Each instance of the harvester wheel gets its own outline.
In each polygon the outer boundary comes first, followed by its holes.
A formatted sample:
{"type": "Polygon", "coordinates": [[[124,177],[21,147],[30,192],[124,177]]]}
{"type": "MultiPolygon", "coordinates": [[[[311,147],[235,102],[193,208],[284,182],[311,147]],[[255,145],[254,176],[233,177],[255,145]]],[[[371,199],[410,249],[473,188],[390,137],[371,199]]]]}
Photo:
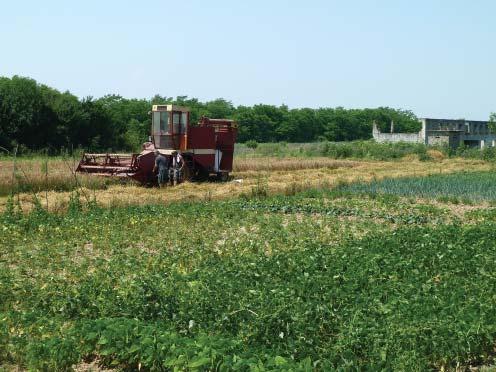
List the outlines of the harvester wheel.
{"type": "Polygon", "coordinates": [[[185,166],[183,169],[182,180],[182,182],[189,181],[191,180],[192,176],[192,171],[189,166],[185,166]]]}
{"type": "Polygon", "coordinates": [[[228,181],[229,177],[229,172],[218,172],[217,175],[217,180],[224,182],[228,181]]]}
{"type": "Polygon", "coordinates": [[[195,180],[200,182],[207,181],[209,177],[209,172],[205,170],[206,169],[200,167],[196,170],[194,178],[195,178],[195,180]]]}

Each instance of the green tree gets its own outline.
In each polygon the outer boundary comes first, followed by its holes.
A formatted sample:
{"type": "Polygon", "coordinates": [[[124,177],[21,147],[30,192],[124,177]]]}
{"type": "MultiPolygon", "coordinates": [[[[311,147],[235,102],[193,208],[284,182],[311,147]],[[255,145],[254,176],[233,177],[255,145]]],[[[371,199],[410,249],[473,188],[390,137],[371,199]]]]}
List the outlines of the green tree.
{"type": "MultiPolygon", "coordinates": [[[[204,102],[185,96],[170,97],[157,94],[150,99],[125,98],[118,95],[107,95],[96,100],[90,97],[80,99],[68,92],[63,93],[28,78],[15,76],[11,78],[0,77],[0,146],[10,148],[19,143],[31,149],[54,149],[79,145],[93,150],[104,151],[108,149],[137,150],[150,133],[151,119],[149,112],[153,104],[174,104],[190,108],[190,121],[194,125],[202,115],[214,118],[232,118],[240,123],[238,141],[273,142],[277,141],[298,142],[308,142],[320,140],[337,141],[345,141],[371,138],[372,124],[375,120],[383,131],[388,131],[392,119],[395,124],[395,130],[399,132],[417,132],[420,128],[420,124],[413,112],[385,107],[370,109],[320,108],[316,109],[306,108],[290,109],[284,105],[278,107],[273,105],[259,104],[252,106],[233,106],[232,102],[222,98],[204,102]]],[[[496,122],[496,117],[493,113],[491,117],[492,123],[496,122]]]]}
{"type": "Polygon", "coordinates": [[[491,132],[496,133],[496,113],[492,113],[490,114],[489,123],[489,128],[491,132]]]}

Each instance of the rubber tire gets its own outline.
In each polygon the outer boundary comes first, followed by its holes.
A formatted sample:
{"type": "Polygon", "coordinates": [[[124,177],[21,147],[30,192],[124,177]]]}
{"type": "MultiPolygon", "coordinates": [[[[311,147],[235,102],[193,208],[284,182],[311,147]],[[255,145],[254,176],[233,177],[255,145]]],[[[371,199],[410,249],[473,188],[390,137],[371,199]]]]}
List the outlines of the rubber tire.
{"type": "Polygon", "coordinates": [[[227,182],[229,179],[229,172],[218,172],[217,175],[217,180],[223,182],[227,182]]]}

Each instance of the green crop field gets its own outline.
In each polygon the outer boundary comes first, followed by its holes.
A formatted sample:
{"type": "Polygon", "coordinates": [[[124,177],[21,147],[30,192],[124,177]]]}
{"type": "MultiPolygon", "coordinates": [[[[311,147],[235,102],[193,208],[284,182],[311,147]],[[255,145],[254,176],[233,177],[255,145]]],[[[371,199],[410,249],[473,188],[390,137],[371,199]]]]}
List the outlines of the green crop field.
{"type": "Polygon", "coordinates": [[[390,178],[366,183],[356,183],[342,188],[342,190],[356,193],[389,194],[428,198],[437,198],[456,201],[457,199],[461,199],[466,202],[479,201],[496,201],[496,173],[492,171],[488,172],[469,172],[446,174],[436,174],[425,177],[390,178]]]}
{"type": "MultiPolygon", "coordinates": [[[[496,210],[486,205],[461,205],[382,194],[367,195],[312,189],[289,196],[259,197],[263,192],[231,200],[183,202],[173,204],[105,208],[92,204],[83,206],[74,197],[66,213],[47,213],[40,206],[27,215],[10,203],[0,220],[0,369],[67,370],[88,362],[116,370],[304,370],[409,370],[450,369],[492,365],[496,335],[496,278],[494,264],[496,257],[496,210]]],[[[474,187],[481,180],[480,176],[473,178],[474,187]]]]}

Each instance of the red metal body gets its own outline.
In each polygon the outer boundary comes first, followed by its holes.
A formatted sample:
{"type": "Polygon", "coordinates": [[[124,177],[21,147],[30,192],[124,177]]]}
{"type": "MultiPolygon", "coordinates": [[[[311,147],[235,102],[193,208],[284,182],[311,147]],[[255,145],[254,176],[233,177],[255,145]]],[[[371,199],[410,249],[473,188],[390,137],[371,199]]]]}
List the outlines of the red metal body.
{"type": "Polygon", "coordinates": [[[190,155],[199,168],[209,173],[228,173],[232,171],[234,148],[237,132],[236,124],[232,121],[223,119],[210,119],[203,116],[199,121],[198,126],[189,128],[188,135],[188,148],[185,153],[190,155]]]}
{"type": "Polygon", "coordinates": [[[157,148],[160,153],[166,156],[171,156],[174,150],[180,151],[187,164],[186,178],[203,178],[215,173],[220,179],[226,180],[232,170],[234,150],[237,134],[237,125],[233,120],[201,118],[197,125],[191,126],[189,122],[189,109],[171,105],[154,105],[152,112],[152,118],[151,141],[144,143],[142,152],[138,154],[84,154],[76,170],[80,172],[108,176],[129,177],[143,184],[153,184],[156,180],[156,176],[153,171],[155,157],[154,152],[157,148]]]}

